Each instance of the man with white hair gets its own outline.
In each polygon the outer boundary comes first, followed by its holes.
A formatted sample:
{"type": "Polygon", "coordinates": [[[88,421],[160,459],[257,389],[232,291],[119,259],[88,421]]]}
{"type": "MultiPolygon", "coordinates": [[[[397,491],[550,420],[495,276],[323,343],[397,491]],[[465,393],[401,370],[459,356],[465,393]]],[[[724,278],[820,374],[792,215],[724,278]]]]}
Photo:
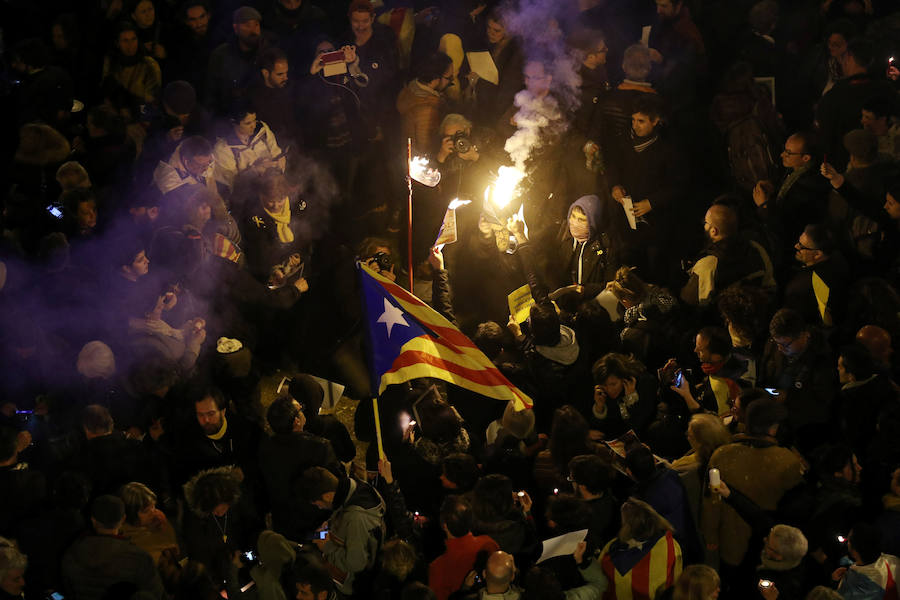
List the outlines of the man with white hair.
{"type": "Polygon", "coordinates": [[[25,586],[24,574],[27,567],[27,556],[21,553],[13,542],[0,536],[0,595],[4,598],[22,598],[25,586]]]}

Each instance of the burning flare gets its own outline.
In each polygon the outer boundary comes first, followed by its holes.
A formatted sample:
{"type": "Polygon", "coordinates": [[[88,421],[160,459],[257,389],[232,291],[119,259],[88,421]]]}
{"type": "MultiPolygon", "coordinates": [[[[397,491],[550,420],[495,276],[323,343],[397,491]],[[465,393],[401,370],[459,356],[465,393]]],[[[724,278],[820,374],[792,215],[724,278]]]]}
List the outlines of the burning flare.
{"type": "Polygon", "coordinates": [[[525,177],[525,173],[516,167],[504,166],[500,166],[497,177],[495,181],[485,189],[485,198],[491,202],[496,209],[501,210],[506,207],[515,196],[520,182],[525,177]]]}
{"type": "Polygon", "coordinates": [[[412,158],[409,164],[409,174],[412,179],[420,183],[429,187],[435,187],[441,181],[441,172],[428,166],[428,158],[417,156],[412,158]]]}
{"type": "Polygon", "coordinates": [[[454,198],[448,206],[448,210],[454,210],[460,207],[470,204],[472,200],[461,200],[458,198],[454,198]]]}

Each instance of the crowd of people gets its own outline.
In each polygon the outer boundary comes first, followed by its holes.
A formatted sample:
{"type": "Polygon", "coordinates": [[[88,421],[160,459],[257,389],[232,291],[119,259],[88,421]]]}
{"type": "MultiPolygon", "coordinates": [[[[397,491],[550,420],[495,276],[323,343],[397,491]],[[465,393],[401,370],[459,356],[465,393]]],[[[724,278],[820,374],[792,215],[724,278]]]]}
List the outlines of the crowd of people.
{"type": "Polygon", "coordinates": [[[891,0],[383,0],[46,0],[2,3],[2,239],[0,243],[0,597],[56,600],[181,599],[694,600],[876,600],[896,598],[900,567],[900,393],[900,98],[900,12],[891,0]],[[461,385],[424,377],[388,387],[374,405],[366,328],[394,325],[365,314],[360,297],[361,266],[411,290],[466,334],[533,406],[501,402],[461,385]],[[406,178],[411,161],[429,175],[406,178]]]}

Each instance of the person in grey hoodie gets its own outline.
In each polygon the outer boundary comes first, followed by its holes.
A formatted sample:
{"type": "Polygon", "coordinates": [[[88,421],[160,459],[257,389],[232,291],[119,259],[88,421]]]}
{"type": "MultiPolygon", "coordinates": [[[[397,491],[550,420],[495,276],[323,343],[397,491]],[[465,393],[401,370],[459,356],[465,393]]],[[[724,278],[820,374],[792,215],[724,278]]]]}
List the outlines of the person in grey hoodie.
{"type": "Polygon", "coordinates": [[[321,467],[311,467],[295,484],[295,493],[302,494],[307,501],[322,509],[333,511],[324,530],[328,532],[323,539],[313,539],[314,543],[322,553],[325,565],[338,585],[338,591],[350,595],[356,590],[364,589],[365,583],[375,564],[377,554],[385,538],[385,502],[377,491],[367,483],[352,478],[340,477],[321,467]]]}

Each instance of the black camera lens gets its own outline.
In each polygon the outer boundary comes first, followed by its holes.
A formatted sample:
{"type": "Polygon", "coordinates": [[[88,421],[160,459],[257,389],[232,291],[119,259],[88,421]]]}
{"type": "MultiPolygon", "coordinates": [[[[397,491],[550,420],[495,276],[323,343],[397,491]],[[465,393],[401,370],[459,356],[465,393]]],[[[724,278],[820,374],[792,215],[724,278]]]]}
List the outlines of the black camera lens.
{"type": "Polygon", "coordinates": [[[460,154],[464,154],[470,151],[472,147],[472,142],[463,130],[453,135],[453,144],[455,152],[460,154]]]}
{"type": "Polygon", "coordinates": [[[379,269],[385,271],[390,270],[393,265],[393,260],[391,255],[387,253],[383,252],[377,252],[371,257],[375,260],[379,267],[379,269]]]}

